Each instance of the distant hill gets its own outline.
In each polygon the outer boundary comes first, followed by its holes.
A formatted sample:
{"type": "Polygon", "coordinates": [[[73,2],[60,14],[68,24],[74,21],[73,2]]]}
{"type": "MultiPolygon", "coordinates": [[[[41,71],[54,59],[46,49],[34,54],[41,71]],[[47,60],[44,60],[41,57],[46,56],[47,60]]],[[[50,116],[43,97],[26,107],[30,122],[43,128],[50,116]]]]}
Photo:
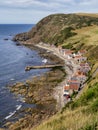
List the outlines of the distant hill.
{"type": "Polygon", "coordinates": [[[94,25],[98,25],[98,17],[92,17],[92,15],[88,14],[89,15],[85,14],[53,14],[55,15],[50,15],[44,18],[36,24],[36,26],[32,28],[29,32],[16,35],[16,37],[14,39],[16,42],[17,40],[22,41],[26,41],[32,43],[34,43],[43,42],[57,45],[62,43],[67,39],[77,34],[74,31],[74,30],[79,29],[83,27],[91,26],[94,25]]]}

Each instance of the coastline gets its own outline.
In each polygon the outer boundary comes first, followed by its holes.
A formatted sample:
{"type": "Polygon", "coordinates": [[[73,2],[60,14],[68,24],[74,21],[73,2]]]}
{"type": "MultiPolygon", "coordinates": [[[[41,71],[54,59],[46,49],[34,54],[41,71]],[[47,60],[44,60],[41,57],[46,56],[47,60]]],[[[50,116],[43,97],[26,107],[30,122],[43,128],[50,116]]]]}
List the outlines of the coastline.
{"type": "Polygon", "coordinates": [[[57,106],[56,106],[58,110],[61,110],[67,102],[66,101],[63,95],[64,89],[63,88],[66,83],[67,80],[70,79],[70,78],[74,72],[75,71],[74,64],[73,63],[68,61],[68,59],[67,59],[62,55],[58,52],[58,50],[53,47],[51,47],[47,45],[45,47],[45,43],[44,45],[42,44],[43,45],[38,44],[34,46],[45,49],[48,51],[52,51],[54,55],[55,55],[64,61],[64,69],[66,73],[66,77],[64,78],[62,82],[57,85],[54,90],[54,97],[57,101],[57,106]]]}
{"type": "MultiPolygon", "coordinates": [[[[83,16],[79,16],[79,14],[54,14],[46,17],[39,21],[34,27],[27,31],[24,31],[20,28],[18,30],[21,32],[15,36],[13,39],[15,47],[20,46],[19,48],[23,47],[28,49],[27,53],[24,49],[24,55],[23,53],[25,63],[20,59],[15,65],[16,71],[19,75],[18,77],[14,71],[15,79],[13,75],[11,79],[7,72],[4,68],[1,73],[1,75],[3,71],[7,77],[11,80],[7,87],[9,93],[13,95],[12,99],[9,100],[9,105],[7,103],[3,104],[4,101],[1,97],[1,108],[5,105],[4,114],[1,110],[1,119],[5,119],[0,124],[0,130],[36,130],[34,129],[43,130],[51,130],[80,129],[84,129],[88,128],[97,129],[97,107],[98,102],[96,90],[97,90],[98,65],[96,60],[98,59],[97,50],[98,50],[97,43],[97,18],[93,18],[93,16],[83,16]],[[17,101],[19,105],[10,105],[14,98],[17,101]],[[25,81],[20,79],[21,75],[21,71],[25,72],[22,75],[25,81]],[[16,67],[16,65],[21,66],[19,63],[23,63],[23,67],[16,67]],[[10,106],[9,112],[6,111],[6,107],[10,106]],[[16,81],[16,76],[19,80],[16,81]],[[25,79],[25,74],[27,76],[25,79]],[[32,50],[35,50],[34,53],[32,50]],[[31,56],[30,52],[31,51],[31,56]]],[[[20,48],[20,53],[16,53],[14,60],[18,57],[17,54],[22,57],[22,51],[20,48]]],[[[4,38],[3,40],[10,42],[11,39],[4,38]]],[[[12,67],[8,64],[8,69],[12,71],[12,67]]],[[[17,32],[17,26],[14,30],[17,32]]],[[[10,36],[15,35],[13,32],[10,36]]],[[[6,98],[7,93],[3,96],[6,98]]],[[[11,29],[7,30],[11,33],[11,29]]],[[[25,30],[25,26],[23,26],[24,30],[25,30]]],[[[8,32],[4,30],[4,33],[8,32]]],[[[12,49],[8,46],[10,50],[12,49]]],[[[11,53],[12,55],[15,53],[11,53]]],[[[3,58],[2,56],[1,62],[3,58]]],[[[8,102],[8,98],[6,101],[8,102]]],[[[12,56],[9,57],[12,58],[12,56]]]]}
{"type": "MultiPolygon", "coordinates": [[[[58,100],[56,103],[56,98],[54,98],[55,96],[54,91],[56,91],[56,87],[61,81],[61,80],[65,78],[65,70],[61,68],[61,71],[60,68],[55,68],[57,69],[50,69],[49,72],[47,72],[44,74],[43,75],[34,77],[32,80],[27,80],[26,83],[19,83],[21,82],[14,84],[16,85],[10,86],[9,87],[10,91],[17,96],[19,94],[26,97],[24,101],[31,104],[34,103],[37,105],[37,108],[30,108],[22,110],[23,109],[19,110],[20,114],[21,112],[27,115],[27,117],[25,116],[24,118],[20,118],[19,121],[16,121],[16,123],[12,123],[9,121],[6,123],[5,128],[13,129],[17,127],[21,127],[21,122],[25,122],[29,125],[26,121],[28,117],[28,120],[32,119],[32,117],[34,118],[32,122],[31,123],[32,126],[31,127],[35,126],[42,122],[42,121],[47,119],[51,116],[55,114],[59,111],[57,106],[58,102],[58,100]],[[36,89],[35,87],[29,91],[29,90],[27,91],[27,84],[31,85],[32,84],[36,86],[36,89]],[[43,96],[42,94],[43,99],[39,99],[42,97],[38,97],[39,95],[38,96],[39,92],[41,94],[42,92],[43,96]],[[45,87],[45,86],[49,87],[47,90],[45,87]],[[39,85],[41,85],[39,90],[38,84],[39,85]],[[44,116],[40,119],[39,118],[40,116],[44,116]],[[31,102],[31,100],[33,97],[34,99],[31,102]],[[60,75],[60,77],[57,76],[60,75]],[[33,94],[34,91],[35,94],[33,94]],[[33,92],[31,92],[32,90],[33,92]],[[36,94],[35,92],[36,90],[36,94]],[[38,95],[37,93],[38,91],[38,95]],[[47,83],[44,83],[45,82],[47,83]],[[26,94],[27,93],[29,94],[26,94]],[[18,123],[18,126],[17,124],[18,123]]],[[[24,45],[31,49],[35,49],[39,52],[40,56],[41,56],[48,59],[49,58],[50,63],[63,63],[63,60],[57,56],[50,52],[47,52],[47,50],[43,48],[39,48],[36,46],[32,46],[24,45]]],[[[13,116],[17,116],[17,112],[16,114],[13,116]]],[[[23,125],[24,127],[24,124],[23,125]]]]}
{"type": "MultiPolygon", "coordinates": [[[[59,59],[63,60],[64,64],[64,67],[63,68],[66,73],[66,77],[59,83],[57,85],[54,89],[53,94],[54,99],[57,101],[56,107],[59,112],[64,106],[67,102],[66,101],[63,95],[64,89],[64,85],[65,85],[67,80],[70,79],[74,72],[76,71],[77,67],[76,65],[76,68],[74,64],[71,60],[71,62],[61,54],[57,51],[59,50],[54,47],[43,43],[39,44],[33,45],[34,48],[38,50],[42,49],[47,52],[51,52],[52,53],[52,57],[53,55],[58,57],[59,59]]],[[[32,45],[30,44],[22,44],[28,46],[28,45],[32,45]]]]}
{"type": "Polygon", "coordinates": [[[52,61],[56,61],[53,63],[61,63],[61,61],[64,65],[64,67],[60,68],[52,69],[48,72],[40,76],[33,78],[33,80],[31,81],[27,81],[26,84],[27,85],[32,87],[32,85],[35,86],[32,90],[31,88],[30,91],[26,90],[28,87],[26,88],[25,84],[16,84],[14,87],[10,86],[12,87],[11,90],[15,95],[20,94],[24,96],[27,93],[26,97],[25,102],[30,103],[34,103],[38,106],[35,108],[29,108],[25,110],[20,111],[20,112],[24,112],[27,115],[23,118],[19,119],[20,120],[15,123],[11,123],[9,122],[5,125],[10,129],[8,130],[13,129],[20,128],[18,129],[25,128],[34,128],[38,125],[44,121],[48,119],[55,114],[61,110],[64,106],[66,104],[70,101],[68,99],[67,101],[63,95],[64,93],[64,87],[66,83],[76,72],[79,65],[74,62],[74,61],[67,58],[65,58],[65,56],[59,52],[58,48],[42,43],[40,45],[40,43],[35,45],[27,44],[23,44],[31,49],[35,49],[38,51],[39,51],[40,56],[45,57],[43,58],[48,58],[52,61]],[[23,90],[24,86],[25,88],[25,90],[23,90]],[[65,77],[65,73],[66,71],[66,75],[65,77]],[[14,90],[12,89],[13,87],[14,89],[14,90]],[[33,101],[30,100],[33,99],[33,101]],[[21,90],[22,87],[22,91],[21,90]],[[32,119],[33,117],[33,121],[32,119]]]}

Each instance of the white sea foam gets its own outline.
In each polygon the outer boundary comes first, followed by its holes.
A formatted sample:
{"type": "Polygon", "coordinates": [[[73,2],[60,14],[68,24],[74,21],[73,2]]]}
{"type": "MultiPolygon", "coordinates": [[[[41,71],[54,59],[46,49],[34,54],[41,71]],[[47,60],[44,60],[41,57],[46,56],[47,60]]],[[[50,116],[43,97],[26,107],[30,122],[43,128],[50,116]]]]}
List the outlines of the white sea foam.
{"type": "Polygon", "coordinates": [[[2,94],[6,93],[6,91],[1,91],[0,93],[2,94]]]}
{"type": "Polygon", "coordinates": [[[21,105],[16,105],[16,110],[12,112],[10,112],[8,116],[5,117],[6,120],[13,116],[16,112],[18,110],[23,106],[21,105]]]}
{"type": "Polygon", "coordinates": [[[16,79],[12,78],[9,80],[13,81],[16,79]]]}
{"type": "Polygon", "coordinates": [[[25,98],[24,98],[20,96],[19,96],[17,100],[17,101],[24,102],[25,102],[25,98]]]}
{"type": "Polygon", "coordinates": [[[17,108],[15,109],[18,110],[23,106],[21,105],[16,105],[17,108]]]}
{"type": "Polygon", "coordinates": [[[43,59],[42,61],[43,63],[47,63],[47,59],[43,59]]]}
{"type": "Polygon", "coordinates": [[[6,120],[13,116],[16,112],[17,111],[12,111],[14,112],[10,112],[8,116],[5,117],[6,120]]]}

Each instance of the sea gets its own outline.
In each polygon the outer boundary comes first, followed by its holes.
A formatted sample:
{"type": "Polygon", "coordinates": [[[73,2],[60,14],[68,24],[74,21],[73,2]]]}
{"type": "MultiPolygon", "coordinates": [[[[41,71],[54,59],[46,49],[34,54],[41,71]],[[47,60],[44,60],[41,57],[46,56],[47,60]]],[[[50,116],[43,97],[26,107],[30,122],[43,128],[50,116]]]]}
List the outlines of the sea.
{"type": "Polygon", "coordinates": [[[47,69],[38,69],[29,71],[25,71],[25,67],[31,65],[41,65],[42,63],[43,58],[40,57],[37,51],[29,49],[24,46],[17,46],[16,44],[12,39],[16,34],[29,31],[35,25],[29,24],[0,24],[0,124],[1,126],[3,122],[6,121],[12,117],[18,111],[23,107],[29,107],[29,104],[26,104],[22,99],[21,95],[20,95],[17,97],[10,92],[7,86],[10,84],[13,84],[20,81],[25,82],[27,78],[28,79],[32,78],[33,76],[37,76],[42,74],[48,71],[47,69]]]}

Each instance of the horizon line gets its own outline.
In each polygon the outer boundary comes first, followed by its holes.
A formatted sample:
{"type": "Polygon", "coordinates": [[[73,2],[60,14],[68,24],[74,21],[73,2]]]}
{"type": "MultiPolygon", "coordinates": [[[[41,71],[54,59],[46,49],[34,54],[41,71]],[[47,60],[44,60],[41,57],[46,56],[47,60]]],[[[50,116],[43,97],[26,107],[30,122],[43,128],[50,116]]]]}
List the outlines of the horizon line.
{"type": "Polygon", "coordinates": [[[4,25],[5,24],[29,24],[33,25],[34,24],[35,25],[37,23],[0,23],[0,24],[4,25]]]}

